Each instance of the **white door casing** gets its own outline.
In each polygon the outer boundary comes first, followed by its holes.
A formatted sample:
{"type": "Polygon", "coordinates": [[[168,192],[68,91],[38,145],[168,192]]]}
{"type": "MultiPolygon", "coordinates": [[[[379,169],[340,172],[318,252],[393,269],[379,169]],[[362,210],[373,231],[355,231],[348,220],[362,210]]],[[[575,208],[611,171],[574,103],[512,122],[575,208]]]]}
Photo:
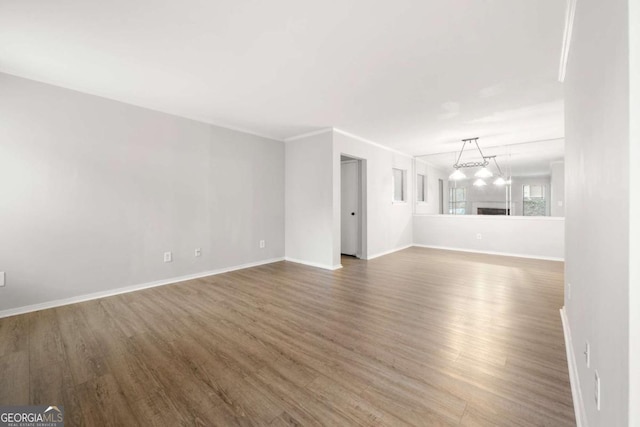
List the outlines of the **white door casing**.
{"type": "Polygon", "coordinates": [[[358,161],[345,161],[341,162],[341,254],[356,256],[357,251],[358,229],[359,223],[358,219],[360,214],[358,210],[358,161]]]}

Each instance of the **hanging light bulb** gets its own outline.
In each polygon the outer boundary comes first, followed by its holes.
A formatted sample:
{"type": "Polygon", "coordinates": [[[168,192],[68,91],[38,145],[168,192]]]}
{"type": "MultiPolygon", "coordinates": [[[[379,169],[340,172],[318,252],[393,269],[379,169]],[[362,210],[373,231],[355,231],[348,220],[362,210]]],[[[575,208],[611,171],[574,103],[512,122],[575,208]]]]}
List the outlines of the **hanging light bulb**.
{"type": "Polygon", "coordinates": [[[454,180],[456,181],[461,180],[466,178],[466,176],[463,172],[458,169],[456,169],[449,177],[449,179],[454,180]]]}
{"type": "Polygon", "coordinates": [[[493,183],[493,184],[498,186],[502,186],[506,184],[506,182],[502,176],[499,176],[493,183]]]}
{"type": "Polygon", "coordinates": [[[487,185],[485,181],[483,179],[479,178],[475,180],[473,184],[474,186],[479,187],[485,186],[487,185]]]}
{"type": "Polygon", "coordinates": [[[493,176],[493,174],[487,167],[483,167],[475,173],[474,176],[480,178],[488,178],[493,176]]]}

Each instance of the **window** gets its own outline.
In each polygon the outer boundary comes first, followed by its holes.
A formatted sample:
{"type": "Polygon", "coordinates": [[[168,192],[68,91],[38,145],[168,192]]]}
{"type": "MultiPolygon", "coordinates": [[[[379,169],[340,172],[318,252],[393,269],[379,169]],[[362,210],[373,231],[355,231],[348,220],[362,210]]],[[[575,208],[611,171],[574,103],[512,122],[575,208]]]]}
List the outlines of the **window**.
{"type": "Polygon", "coordinates": [[[449,214],[460,215],[464,215],[466,212],[466,188],[449,188],[449,214]]]}
{"type": "Polygon", "coordinates": [[[523,216],[545,216],[546,212],[545,185],[523,185],[523,216]]]}
{"type": "Polygon", "coordinates": [[[406,171],[404,170],[393,168],[393,202],[405,202],[406,186],[406,171]]]}
{"type": "Polygon", "coordinates": [[[417,202],[425,202],[426,200],[426,196],[425,175],[419,174],[417,174],[417,187],[416,185],[417,191],[417,202]]]}

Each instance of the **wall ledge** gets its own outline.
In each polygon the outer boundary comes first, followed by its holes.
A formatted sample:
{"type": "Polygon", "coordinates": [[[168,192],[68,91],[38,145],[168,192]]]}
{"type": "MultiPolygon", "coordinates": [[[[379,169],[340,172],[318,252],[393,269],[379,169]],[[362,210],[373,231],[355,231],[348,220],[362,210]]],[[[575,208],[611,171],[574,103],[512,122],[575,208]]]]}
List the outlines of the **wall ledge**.
{"type": "Polygon", "coordinates": [[[512,220],[519,221],[523,220],[528,221],[564,221],[565,217],[537,216],[516,216],[488,215],[461,215],[439,214],[428,214],[414,213],[414,217],[446,218],[458,218],[461,220],[471,220],[480,219],[510,221],[512,220]]]}
{"type": "Polygon", "coordinates": [[[478,253],[492,255],[513,257],[535,259],[553,261],[564,262],[564,258],[554,257],[541,256],[529,254],[523,254],[503,252],[489,251],[478,250],[461,248],[441,246],[428,245],[418,244],[413,244],[414,247],[419,247],[424,248],[444,250],[453,251],[473,253],[478,253]]]}

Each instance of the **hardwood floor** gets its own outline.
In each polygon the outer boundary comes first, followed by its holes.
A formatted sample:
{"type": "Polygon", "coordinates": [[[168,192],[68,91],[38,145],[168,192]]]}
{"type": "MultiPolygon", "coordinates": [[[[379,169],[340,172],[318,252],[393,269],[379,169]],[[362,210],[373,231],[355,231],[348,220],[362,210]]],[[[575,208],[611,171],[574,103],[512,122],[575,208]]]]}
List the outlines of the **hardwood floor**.
{"type": "Polygon", "coordinates": [[[377,425],[554,426],[575,425],[559,309],[563,302],[563,263],[416,248],[412,248],[370,261],[343,258],[344,268],[334,272],[283,262],[4,319],[0,319],[0,404],[64,404],[66,426],[191,425],[333,425],[377,425]]]}

